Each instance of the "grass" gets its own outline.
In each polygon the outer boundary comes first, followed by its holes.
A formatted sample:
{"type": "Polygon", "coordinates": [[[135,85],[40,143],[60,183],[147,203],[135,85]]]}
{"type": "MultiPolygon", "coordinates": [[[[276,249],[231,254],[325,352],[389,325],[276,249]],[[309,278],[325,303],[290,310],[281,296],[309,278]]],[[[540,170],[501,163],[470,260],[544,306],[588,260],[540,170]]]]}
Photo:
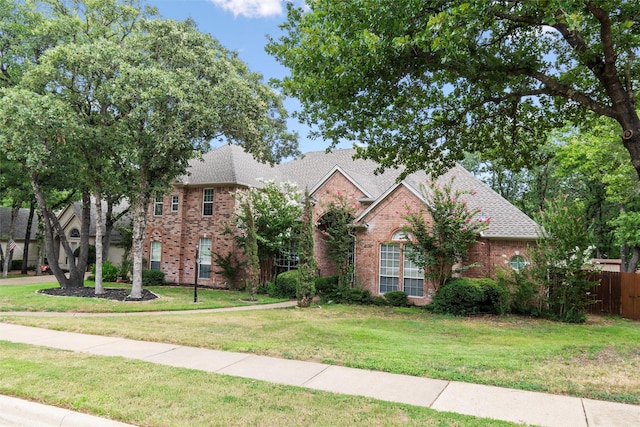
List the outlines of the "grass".
{"type": "Polygon", "coordinates": [[[426,408],[390,403],[368,398],[342,395],[227,376],[193,370],[167,367],[144,362],[113,357],[99,357],[83,354],[4,342],[0,341],[0,393],[31,399],[142,426],[235,426],[256,425],[329,426],[456,426],[463,427],[486,426],[511,426],[516,424],[449,413],[442,413],[426,408]]]}
{"type": "Polygon", "coordinates": [[[457,318],[433,315],[420,309],[396,309],[385,307],[330,305],[308,309],[266,310],[230,313],[186,313],[179,316],[151,315],[137,318],[101,317],[17,317],[0,314],[0,320],[28,325],[90,334],[120,336],[133,339],[173,343],[221,350],[243,352],[435,378],[562,394],[636,404],[640,404],[640,377],[636,374],[640,364],[640,325],[628,320],[593,317],[588,324],[574,325],[516,317],[491,317],[457,318]]]}
{"type": "MultiPolygon", "coordinates": [[[[198,303],[193,303],[193,287],[158,286],[144,287],[160,296],[157,300],[141,302],[124,302],[102,299],[70,297],[56,297],[37,293],[41,289],[58,287],[58,283],[21,285],[4,285],[0,283],[0,312],[15,311],[71,312],[88,313],[97,313],[155,311],[168,311],[205,309],[274,303],[285,300],[273,298],[263,295],[258,295],[256,302],[246,302],[250,295],[246,292],[224,291],[198,287],[198,303]]],[[[113,288],[131,286],[113,283],[106,283],[104,287],[113,288]]],[[[93,282],[87,282],[87,286],[94,287],[93,282]]]]}
{"type": "MultiPolygon", "coordinates": [[[[243,352],[435,378],[562,394],[635,404],[640,404],[640,377],[636,374],[640,364],[640,323],[616,318],[590,317],[586,324],[574,325],[512,316],[459,318],[434,315],[417,308],[398,308],[365,306],[323,305],[310,308],[217,313],[184,313],[178,316],[152,314],[142,317],[101,317],[17,316],[0,313],[0,321],[69,331],[172,343],[222,350],[243,352]]],[[[0,286],[0,300],[3,306],[16,307],[26,294],[32,295],[42,285],[24,286],[5,292],[10,286],[0,286]]],[[[162,287],[157,292],[173,289],[178,294],[165,299],[175,302],[173,307],[192,306],[190,289],[162,287]]],[[[209,305],[238,303],[240,295],[221,291],[211,291],[209,305]]],[[[37,300],[30,300],[30,310],[50,310],[49,301],[60,299],[39,295],[37,300]]],[[[76,306],[70,310],[89,311],[94,310],[76,306]]],[[[143,307],[151,303],[132,303],[143,307]]],[[[31,360],[31,356],[24,356],[20,360],[31,360]]],[[[90,304],[83,300],[74,304],[90,304]]]]}

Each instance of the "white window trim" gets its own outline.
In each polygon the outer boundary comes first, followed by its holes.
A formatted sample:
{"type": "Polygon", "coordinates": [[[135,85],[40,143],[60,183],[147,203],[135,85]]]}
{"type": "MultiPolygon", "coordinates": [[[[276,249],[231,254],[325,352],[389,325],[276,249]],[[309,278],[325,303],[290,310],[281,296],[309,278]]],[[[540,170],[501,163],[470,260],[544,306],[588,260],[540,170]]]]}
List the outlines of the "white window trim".
{"type": "Polygon", "coordinates": [[[179,208],[179,196],[177,195],[172,195],[171,198],[171,212],[178,212],[179,208]]]}
{"type": "Polygon", "coordinates": [[[202,216],[213,216],[214,191],[214,189],[212,188],[204,188],[202,192],[202,216]],[[205,200],[205,192],[208,190],[212,191],[211,192],[211,200],[205,200]],[[210,204],[211,206],[211,214],[205,214],[205,206],[207,205],[210,204]]]}

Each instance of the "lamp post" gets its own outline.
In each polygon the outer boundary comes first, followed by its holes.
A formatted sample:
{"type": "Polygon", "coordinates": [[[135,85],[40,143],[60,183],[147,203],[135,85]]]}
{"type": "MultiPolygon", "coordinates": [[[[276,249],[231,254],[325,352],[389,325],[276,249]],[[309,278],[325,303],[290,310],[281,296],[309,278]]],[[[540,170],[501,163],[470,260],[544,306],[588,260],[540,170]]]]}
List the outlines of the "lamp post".
{"type": "Polygon", "coordinates": [[[197,301],[197,290],[198,282],[199,268],[200,260],[199,247],[199,243],[196,243],[195,260],[195,270],[194,299],[194,303],[198,302],[197,301]]]}

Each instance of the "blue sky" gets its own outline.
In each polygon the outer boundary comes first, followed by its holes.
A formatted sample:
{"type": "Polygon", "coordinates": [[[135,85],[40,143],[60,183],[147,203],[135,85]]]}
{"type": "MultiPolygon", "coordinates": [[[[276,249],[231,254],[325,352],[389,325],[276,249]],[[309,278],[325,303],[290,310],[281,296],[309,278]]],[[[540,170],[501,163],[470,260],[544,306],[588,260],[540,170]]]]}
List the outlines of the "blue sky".
{"type": "MultiPolygon", "coordinates": [[[[209,33],[227,48],[238,52],[240,58],[254,71],[263,74],[265,83],[271,78],[281,78],[287,75],[289,71],[264,51],[267,40],[267,34],[277,39],[280,32],[278,25],[285,21],[286,17],[285,1],[277,0],[146,0],[146,4],[157,7],[163,17],[182,21],[190,17],[197,22],[200,31],[209,33]]],[[[309,130],[307,126],[298,123],[296,119],[290,119],[288,125],[290,130],[298,132],[301,152],[324,150],[328,143],[318,139],[312,140],[307,137],[309,130]]],[[[291,112],[299,107],[299,103],[294,99],[285,100],[286,109],[291,112]]]]}

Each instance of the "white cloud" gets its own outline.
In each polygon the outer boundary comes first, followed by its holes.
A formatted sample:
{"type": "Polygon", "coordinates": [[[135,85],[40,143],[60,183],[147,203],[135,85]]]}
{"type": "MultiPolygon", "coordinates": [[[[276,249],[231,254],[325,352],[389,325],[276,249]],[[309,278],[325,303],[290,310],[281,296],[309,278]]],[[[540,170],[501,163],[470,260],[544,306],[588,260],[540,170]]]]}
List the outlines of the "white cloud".
{"type": "Polygon", "coordinates": [[[284,14],[283,0],[209,0],[214,4],[226,10],[231,12],[236,16],[241,15],[252,18],[255,17],[265,17],[284,14]]]}

